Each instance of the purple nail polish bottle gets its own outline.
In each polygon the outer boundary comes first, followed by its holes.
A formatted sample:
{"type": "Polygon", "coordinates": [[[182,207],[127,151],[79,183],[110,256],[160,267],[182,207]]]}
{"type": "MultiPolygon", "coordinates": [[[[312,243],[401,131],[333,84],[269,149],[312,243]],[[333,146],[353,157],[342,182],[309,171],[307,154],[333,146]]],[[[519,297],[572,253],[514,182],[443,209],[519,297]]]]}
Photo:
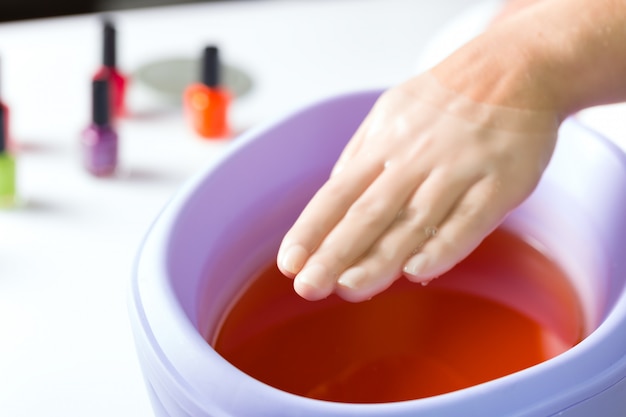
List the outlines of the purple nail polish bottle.
{"type": "Polygon", "coordinates": [[[92,80],[92,123],[84,130],[81,141],[84,165],[88,172],[96,176],[110,176],[115,172],[118,160],[118,137],[116,132],[111,123],[111,114],[109,80],[106,78],[100,78],[92,80]]]}

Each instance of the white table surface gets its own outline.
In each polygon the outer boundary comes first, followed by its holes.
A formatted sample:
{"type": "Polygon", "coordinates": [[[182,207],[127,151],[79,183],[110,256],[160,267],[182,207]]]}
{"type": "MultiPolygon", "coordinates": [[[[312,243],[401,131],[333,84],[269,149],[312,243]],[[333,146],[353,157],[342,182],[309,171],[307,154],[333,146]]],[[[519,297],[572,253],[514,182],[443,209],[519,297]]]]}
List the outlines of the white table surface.
{"type": "MultiPolygon", "coordinates": [[[[127,312],[127,296],[133,261],[141,240],[162,207],[181,184],[231,143],[199,140],[188,128],[179,109],[170,107],[136,83],[130,85],[130,103],[133,116],[120,122],[122,169],[117,178],[93,179],[82,170],[77,152],[79,133],[88,124],[90,79],[100,63],[100,30],[98,18],[91,15],[0,24],[0,56],[2,60],[2,95],[11,108],[11,131],[18,148],[18,185],[21,205],[13,210],[0,210],[0,416],[119,417],[152,415],[135,353],[127,312]]],[[[385,87],[403,80],[417,70],[417,59],[427,46],[432,56],[433,37],[477,0],[326,0],[278,1],[270,0],[215,3],[146,9],[113,14],[119,31],[119,64],[129,74],[145,64],[169,58],[197,56],[205,43],[218,43],[225,62],[242,69],[252,77],[254,89],[233,104],[233,123],[238,130],[268,121],[314,100],[347,91],[385,87]]],[[[622,105],[585,112],[583,120],[626,145],[622,105]]],[[[456,26],[460,33],[443,33],[449,39],[467,36],[467,26],[456,26]]]]}
{"type": "MultiPolygon", "coordinates": [[[[152,415],[136,357],[127,314],[127,296],[133,261],[141,240],[161,208],[180,185],[229,144],[201,141],[188,128],[179,109],[148,100],[137,83],[130,85],[133,116],[120,122],[122,168],[119,176],[109,179],[93,179],[82,170],[78,153],[78,134],[88,124],[90,80],[100,62],[100,29],[98,17],[91,15],[0,24],[0,48],[3,98],[11,108],[11,132],[17,144],[19,207],[0,211],[0,416],[98,416],[135,417],[152,415]]],[[[113,14],[119,33],[119,65],[127,74],[150,62],[175,57],[196,57],[205,43],[218,43],[225,62],[246,70],[253,79],[254,89],[233,104],[233,123],[239,129],[263,123],[314,100],[346,91],[385,87],[401,81],[415,72],[416,59],[434,32],[474,0],[329,0],[275,1],[271,0],[215,3],[136,10],[113,14]]]]}

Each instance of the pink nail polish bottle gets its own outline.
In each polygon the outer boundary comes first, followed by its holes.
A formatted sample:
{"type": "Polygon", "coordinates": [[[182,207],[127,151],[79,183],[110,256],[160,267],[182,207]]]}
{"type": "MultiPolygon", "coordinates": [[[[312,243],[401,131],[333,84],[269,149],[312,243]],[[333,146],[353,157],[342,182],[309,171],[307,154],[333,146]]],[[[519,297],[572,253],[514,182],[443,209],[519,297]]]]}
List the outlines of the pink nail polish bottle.
{"type": "Polygon", "coordinates": [[[115,26],[111,21],[105,20],[103,23],[103,48],[102,65],[93,77],[94,80],[104,78],[110,79],[111,99],[111,105],[113,109],[111,115],[115,117],[123,117],[128,113],[125,104],[125,99],[127,82],[127,78],[119,69],[117,65],[117,34],[115,26]]]}
{"type": "Polygon", "coordinates": [[[114,128],[111,123],[110,82],[107,78],[92,80],[92,123],[84,130],[81,141],[84,167],[93,175],[99,177],[113,175],[117,167],[118,157],[118,136],[114,128]]]}

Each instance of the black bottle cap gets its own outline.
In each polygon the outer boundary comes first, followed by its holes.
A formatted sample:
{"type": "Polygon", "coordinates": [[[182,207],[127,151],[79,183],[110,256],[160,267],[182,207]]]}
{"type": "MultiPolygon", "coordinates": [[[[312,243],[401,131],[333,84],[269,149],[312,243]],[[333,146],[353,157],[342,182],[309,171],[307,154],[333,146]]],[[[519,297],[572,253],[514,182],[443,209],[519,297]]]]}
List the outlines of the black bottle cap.
{"type": "Polygon", "coordinates": [[[0,154],[4,153],[6,151],[7,145],[7,132],[5,108],[2,106],[0,106],[0,154]]]}
{"type": "Polygon", "coordinates": [[[204,50],[202,61],[202,70],[201,79],[202,83],[209,87],[215,87],[219,86],[220,80],[220,67],[218,49],[216,46],[207,46],[204,50]]]}
{"type": "Polygon", "coordinates": [[[116,31],[115,27],[111,21],[105,19],[103,22],[103,64],[105,67],[116,68],[116,31]]]}
{"type": "Polygon", "coordinates": [[[110,110],[111,112],[110,96],[109,79],[105,77],[93,80],[92,85],[92,123],[98,126],[108,126],[110,123],[110,110]]]}

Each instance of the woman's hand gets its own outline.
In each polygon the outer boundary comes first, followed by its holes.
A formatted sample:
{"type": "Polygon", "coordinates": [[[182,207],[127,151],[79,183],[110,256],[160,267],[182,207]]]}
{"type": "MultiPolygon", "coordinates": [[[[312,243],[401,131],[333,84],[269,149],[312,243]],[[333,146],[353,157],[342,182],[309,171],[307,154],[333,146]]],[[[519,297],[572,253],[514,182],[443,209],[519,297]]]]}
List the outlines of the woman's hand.
{"type": "Polygon", "coordinates": [[[427,73],[383,93],[341,155],[329,179],[310,202],[284,239],[278,254],[278,266],[285,275],[295,278],[294,287],[297,293],[309,300],[322,299],[334,292],[350,302],[366,300],[385,289],[403,274],[412,281],[425,283],[448,270],[472,251],[491,230],[534,189],[551,156],[555,143],[558,124],[556,115],[550,112],[524,110],[477,103],[444,88],[433,74],[427,73]]]}
{"type": "Polygon", "coordinates": [[[448,270],[470,253],[491,230],[534,189],[553,152],[559,124],[566,116],[586,107],[626,100],[626,0],[555,0],[533,1],[519,0],[527,6],[491,25],[486,31],[457,50],[431,70],[385,92],[375,105],[343,152],[331,176],[310,202],[283,240],[278,255],[278,266],[285,275],[293,278],[296,292],[308,300],[322,299],[333,292],[350,301],[365,300],[382,291],[403,274],[414,282],[427,282],[448,270]]]}

